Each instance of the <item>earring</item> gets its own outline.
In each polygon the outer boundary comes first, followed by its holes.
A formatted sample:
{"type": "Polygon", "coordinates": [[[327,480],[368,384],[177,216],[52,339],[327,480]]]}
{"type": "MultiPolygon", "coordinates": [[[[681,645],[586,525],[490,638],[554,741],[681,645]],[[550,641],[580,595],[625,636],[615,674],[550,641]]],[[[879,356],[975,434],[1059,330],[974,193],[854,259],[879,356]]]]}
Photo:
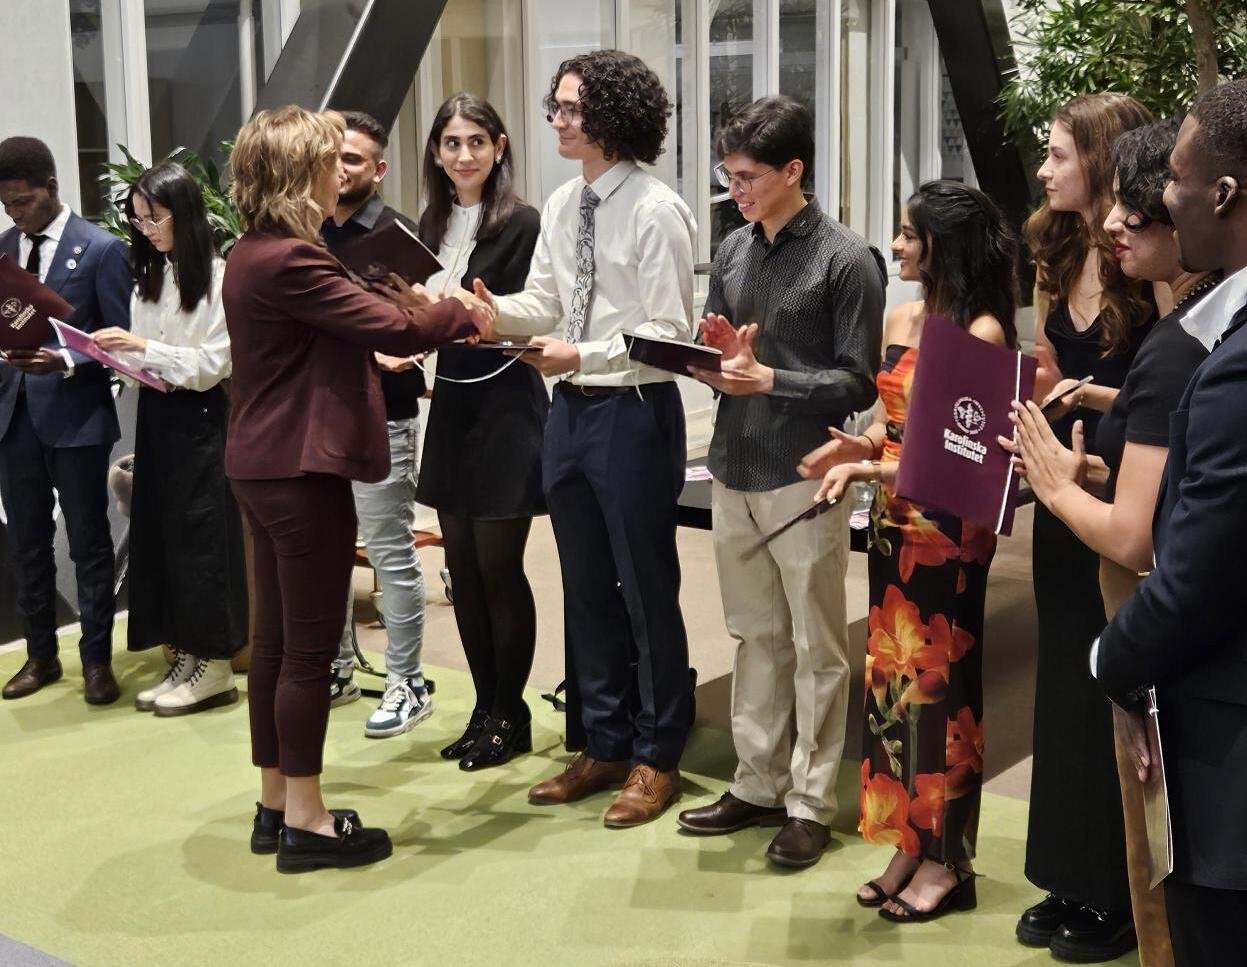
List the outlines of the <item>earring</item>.
{"type": "Polygon", "coordinates": [[[443,167],[443,163],[440,159],[436,158],[433,161],[434,165],[440,168],[443,167]]]}
{"type": "Polygon", "coordinates": [[[495,164],[500,164],[502,159],[502,155],[499,155],[495,157],[495,164]]]}

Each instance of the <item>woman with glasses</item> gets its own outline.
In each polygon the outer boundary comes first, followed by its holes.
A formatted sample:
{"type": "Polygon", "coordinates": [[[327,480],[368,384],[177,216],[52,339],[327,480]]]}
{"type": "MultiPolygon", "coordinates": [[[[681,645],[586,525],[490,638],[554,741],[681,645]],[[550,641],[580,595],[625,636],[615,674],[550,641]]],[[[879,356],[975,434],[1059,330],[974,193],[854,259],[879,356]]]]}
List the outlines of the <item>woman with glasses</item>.
{"type": "MultiPolygon", "coordinates": [[[[1074,425],[1072,450],[1061,443],[1033,404],[1018,413],[1018,444],[1002,439],[1002,444],[1022,457],[1026,476],[1037,499],[1100,558],[1100,587],[1109,618],[1134,592],[1152,562],[1152,519],[1168,450],[1170,414],[1177,408],[1188,381],[1209,350],[1182,327],[1182,319],[1216,286],[1220,275],[1185,271],[1181,265],[1172,223],[1162,199],[1170,154],[1176,142],[1178,122],[1170,121],[1126,132],[1115,142],[1115,203],[1104,224],[1125,277],[1152,282],[1174,307],[1143,340],[1117,397],[1096,428],[1096,449],[1107,466],[1108,478],[1103,500],[1082,488],[1087,462],[1081,420],[1074,425]]],[[[1140,732],[1135,718],[1115,709],[1116,752],[1124,814],[1131,899],[1142,967],[1173,964],[1163,892],[1149,889],[1147,834],[1142,809],[1142,787],[1136,766],[1140,732]]]]}
{"type": "Polygon", "coordinates": [[[224,261],[215,255],[200,186],[183,167],[166,161],[143,173],[126,202],[136,283],[131,305],[132,330],[109,328],[95,334],[96,343],[108,351],[132,355],[170,387],[167,393],[144,386],[139,389],[130,534],[128,648],[137,651],[168,644],[174,660],[161,681],[137,694],[136,708],[163,716],[189,714],[238,701],[230,659],[246,645],[248,618],[243,543],[239,513],[224,475],[224,449],[228,402],[225,387],[232,366],[221,296],[224,261]]]}
{"type": "MultiPolygon", "coordinates": [[[[416,497],[419,503],[436,508],[454,592],[454,613],[476,692],[475,706],[462,735],[440,751],[466,772],[500,764],[531,748],[531,714],[523,696],[536,647],[535,603],[524,569],[524,554],[533,516],[546,512],[540,484],[542,435],[549,404],[543,380],[535,370],[498,352],[446,347],[440,350],[416,497]]],[[[511,146],[500,116],[488,102],[469,93],[456,93],[439,108],[428,137],[424,165],[427,205],[419,222],[419,235],[447,267],[427,280],[426,288],[438,300],[480,278],[492,293],[505,294],[522,290],[540,230],[539,213],[516,197],[511,146]]]]}

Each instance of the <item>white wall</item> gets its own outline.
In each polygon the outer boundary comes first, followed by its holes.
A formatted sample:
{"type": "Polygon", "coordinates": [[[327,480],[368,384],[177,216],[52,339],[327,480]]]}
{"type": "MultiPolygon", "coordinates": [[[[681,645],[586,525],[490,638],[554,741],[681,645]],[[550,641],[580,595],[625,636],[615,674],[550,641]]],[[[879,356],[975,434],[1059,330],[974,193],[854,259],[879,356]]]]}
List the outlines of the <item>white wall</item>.
{"type": "MultiPolygon", "coordinates": [[[[0,138],[21,134],[38,137],[48,144],[56,160],[61,197],[76,210],[80,201],[68,3],[63,2],[3,0],[0,4],[0,36],[7,39],[0,74],[0,86],[6,93],[0,100],[0,138]]],[[[10,227],[12,222],[0,212],[0,230],[10,227]]]]}

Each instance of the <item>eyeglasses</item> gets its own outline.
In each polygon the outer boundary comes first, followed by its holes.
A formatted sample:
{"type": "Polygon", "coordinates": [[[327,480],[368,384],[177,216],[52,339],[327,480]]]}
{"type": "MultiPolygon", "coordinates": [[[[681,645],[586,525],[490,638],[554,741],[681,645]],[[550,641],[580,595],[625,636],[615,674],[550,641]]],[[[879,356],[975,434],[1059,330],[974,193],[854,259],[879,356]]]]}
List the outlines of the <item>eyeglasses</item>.
{"type": "Polygon", "coordinates": [[[129,223],[141,232],[148,233],[156,231],[166,222],[173,218],[172,214],[157,220],[153,220],[149,218],[143,219],[132,217],[128,219],[129,223]]]}
{"type": "Polygon", "coordinates": [[[553,123],[556,117],[561,117],[567,124],[574,125],[583,119],[584,110],[578,103],[570,105],[556,104],[552,105],[547,103],[547,112],[545,116],[548,123],[553,123]]]}
{"type": "Polygon", "coordinates": [[[742,194],[749,194],[752,190],[754,183],[758,180],[779,170],[773,167],[762,173],[745,177],[731,175],[722,162],[715,166],[714,171],[717,179],[721,186],[731,191],[733,187],[742,194]]]}

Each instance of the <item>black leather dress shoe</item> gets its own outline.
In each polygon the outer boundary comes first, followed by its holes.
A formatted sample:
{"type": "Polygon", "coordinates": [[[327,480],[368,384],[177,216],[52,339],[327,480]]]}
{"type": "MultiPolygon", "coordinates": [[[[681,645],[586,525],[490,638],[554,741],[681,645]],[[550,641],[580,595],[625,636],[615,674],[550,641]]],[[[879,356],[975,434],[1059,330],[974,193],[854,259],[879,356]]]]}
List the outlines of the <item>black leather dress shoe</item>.
{"type": "Polygon", "coordinates": [[[1131,910],[1103,913],[1084,906],[1065,921],[1053,936],[1049,948],[1055,958],[1072,963],[1096,963],[1112,961],[1135,948],[1137,944],[1131,910]]]}
{"type": "MultiPolygon", "coordinates": [[[[258,855],[271,855],[278,851],[280,833],[284,826],[284,811],[268,808],[257,802],[257,812],[253,824],[250,847],[252,852],[258,855]]],[[[355,826],[361,826],[362,823],[356,811],[352,809],[329,810],[332,816],[349,818],[355,826]]]]}
{"type": "Polygon", "coordinates": [[[1080,905],[1050,894],[1045,899],[1027,909],[1020,917],[1015,932],[1020,942],[1028,946],[1043,947],[1049,946],[1053,936],[1066,920],[1074,915],[1081,909],[1080,905]]]}
{"type": "Polygon", "coordinates": [[[85,701],[92,705],[105,705],[115,703],[120,696],[120,689],[109,664],[100,663],[85,666],[83,672],[85,701]]]}
{"type": "Polygon", "coordinates": [[[2,699],[16,699],[35,693],[43,687],[60,679],[63,673],[59,660],[54,657],[49,660],[28,658],[22,667],[9,681],[2,690],[2,699]]]}
{"type": "Polygon", "coordinates": [[[485,709],[474,708],[464,732],[458,739],[440,750],[441,757],[450,760],[461,759],[471,750],[482,731],[488,718],[488,713],[485,709]]]}
{"type": "Polygon", "coordinates": [[[464,771],[474,771],[508,762],[517,754],[530,752],[532,748],[531,729],[531,719],[522,722],[512,718],[496,718],[490,716],[473,746],[459,761],[459,768],[464,771]]]}
{"type": "Polygon", "coordinates": [[[829,827],[811,820],[799,818],[789,818],[770,844],[766,854],[769,860],[776,865],[793,868],[803,868],[815,865],[830,842],[829,827]]]}
{"type": "Polygon", "coordinates": [[[726,834],[754,826],[782,826],[787,818],[785,807],[765,807],[746,802],[734,796],[728,791],[718,801],[711,805],[682,811],[677,818],[678,826],[687,832],[698,835],[717,835],[726,834]]]}
{"type": "Polygon", "coordinates": [[[335,835],[323,835],[287,826],[283,827],[279,840],[276,864],[279,873],[297,873],[326,868],[347,868],[367,865],[384,859],[392,855],[392,844],[385,829],[357,827],[349,817],[335,817],[335,835]]]}

